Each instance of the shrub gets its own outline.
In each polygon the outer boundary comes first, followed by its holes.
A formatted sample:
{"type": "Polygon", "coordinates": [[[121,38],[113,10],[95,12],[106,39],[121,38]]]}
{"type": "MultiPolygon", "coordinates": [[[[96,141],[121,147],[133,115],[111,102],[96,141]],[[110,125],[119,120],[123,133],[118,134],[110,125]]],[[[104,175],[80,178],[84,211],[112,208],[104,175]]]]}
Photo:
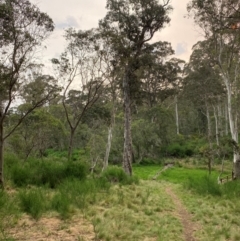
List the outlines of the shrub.
{"type": "Polygon", "coordinates": [[[62,180],[66,177],[65,168],[65,166],[61,163],[48,161],[44,161],[46,162],[43,162],[40,170],[41,174],[40,175],[40,183],[36,183],[39,184],[47,184],[51,187],[49,188],[54,188],[58,185],[59,185],[62,180]]]}
{"type": "Polygon", "coordinates": [[[167,150],[166,150],[168,154],[169,155],[175,157],[184,157],[185,155],[185,149],[184,147],[179,145],[178,143],[173,143],[175,144],[171,144],[168,148],[167,146],[167,150]]]}
{"type": "Polygon", "coordinates": [[[51,207],[58,212],[59,212],[60,216],[64,219],[68,218],[70,215],[70,209],[71,199],[66,192],[59,191],[61,192],[56,193],[53,197],[51,201],[51,207]]]}
{"type": "Polygon", "coordinates": [[[134,183],[138,183],[138,178],[133,176],[128,176],[124,171],[122,168],[115,166],[110,166],[102,173],[102,177],[109,181],[109,182],[113,183],[130,184],[134,183]]]}
{"type": "Polygon", "coordinates": [[[18,196],[20,201],[20,207],[22,210],[23,211],[31,215],[33,218],[38,219],[39,219],[44,211],[45,207],[45,198],[41,190],[39,189],[34,189],[32,190],[26,190],[19,192],[18,196]]]}
{"type": "Polygon", "coordinates": [[[25,165],[15,164],[12,168],[10,172],[11,173],[10,175],[13,182],[16,186],[20,187],[25,186],[30,183],[33,175],[32,170],[26,163],[25,165]]]}
{"type": "Polygon", "coordinates": [[[65,167],[65,175],[68,177],[72,177],[76,178],[80,180],[82,180],[86,179],[87,175],[87,166],[84,164],[80,162],[72,161],[73,162],[68,162],[65,167]]]}

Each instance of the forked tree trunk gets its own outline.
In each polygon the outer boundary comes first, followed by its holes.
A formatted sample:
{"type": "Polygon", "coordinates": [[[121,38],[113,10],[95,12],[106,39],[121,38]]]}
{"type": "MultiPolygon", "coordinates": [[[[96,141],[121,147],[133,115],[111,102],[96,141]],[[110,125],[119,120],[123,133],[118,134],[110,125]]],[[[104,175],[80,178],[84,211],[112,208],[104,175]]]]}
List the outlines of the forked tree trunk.
{"type": "Polygon", "coordinates": [[[131,104],[130,95],[129,76],[129,70],[127,69],[125,73],[125,75],[123,79],[123,89],[124,109],[124,139],[123,158],[123,168],[125,172],[129,175],[132,175],[132,146],[131,127],[131,104]]]}

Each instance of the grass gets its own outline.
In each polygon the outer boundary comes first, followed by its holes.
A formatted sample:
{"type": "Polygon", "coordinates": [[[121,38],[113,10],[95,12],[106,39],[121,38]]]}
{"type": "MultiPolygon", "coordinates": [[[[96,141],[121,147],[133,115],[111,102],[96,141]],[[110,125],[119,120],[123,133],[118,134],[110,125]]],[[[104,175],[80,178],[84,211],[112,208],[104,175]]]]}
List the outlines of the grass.
{"type": "Polygon", "coordinates": [[[50,236],[54,238],[54,232],[46,234],[44,230],[51,230],[53,226],[47,226],[47,223],[57,223],[54,227],[57,233],[65,232],[65,234],[76,238],[79,234],[79,240],[85,240],[82,235],[87,229],[92,240],[134,240],[184,240],[183,231],[183,226],[177,215],[175,206],[172,199],[166,192],[166,188],[170,187],[177,195],[191,215],[194,222],[198,228],[195,235],[200,240],[240,240],[240,222],[238,218],[240,211],[239,199],[240,195],[240,182],[230,182],[223,185],[217,185],[218,172],[216,167],[209,179],[207,169],[197,168],[188,160],[187,164],[182,163],[163,172],[156,180],[152,180],[153,176],[164,167],[157,165],[144,166],[138,165],[133,166],[134,178],[127,177],[120,168],[112,167],[105,171],[100,177],[86,177],[85,167],[81,168],[81,163],[75,162],[76,166],[71,168],[58,162],[53,162],[48,159],[44,166],[39,162],[25,163],[24,167],[18,166],[11,160],[14,168],[8,171],[10,178],[15,167],[16,180],[9,184],[7,190],[0,192],[0,240],[14,240],[21,236],[21,229],[28,230],[30,238],[25,240],[31,240],[33,233],[38,231],[33,226],[39,225],[40,229],[38,235],[42,235],[43,240],[50,236]],[[33,179],[32,173],[36,174],[37,167],[48,171],[48,181],[41,183],[42,173],[36,176],[36,184],[26,185],[27,181],[24,178],[25,173],[28,181],[33,179]],[[33,169],[30,172],[20,172],[21,168],[33,169]],[[73,222],[77,225],[72,230],[73,222]],[[81,226],[85,226],[83,230],[79,231],[81,226]],[[52,186],[50,180],[53,180],[52,186]]]}
{"type": "Polygon", "coordinates": [[[159,183],[155,182],[146,181],[140,185],[122,186],[118,186],[112,187],[110,195],[96,205],[90,207],[87,215],[91,217],[96,233],[97,238],[103,240],[142,240],[146,239],[153,240],[182,240],[181,225],[178,219],[174,215],[174,206],[172,200],[167,195],[164,190],[165,187],[159,183]]]}

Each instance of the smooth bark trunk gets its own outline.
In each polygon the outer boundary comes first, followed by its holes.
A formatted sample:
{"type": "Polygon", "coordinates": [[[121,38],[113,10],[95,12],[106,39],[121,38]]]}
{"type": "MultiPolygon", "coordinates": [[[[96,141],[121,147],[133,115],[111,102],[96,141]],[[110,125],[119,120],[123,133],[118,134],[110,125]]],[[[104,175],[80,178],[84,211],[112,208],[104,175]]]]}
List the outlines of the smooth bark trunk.
{"type": "Polygon", "coordinates": [[[238,125],[237,120],[238,122],[237,115],[236,115],[234,119],[234,116],[232,108],[232,91],[230,83],[230,80],[226,77],[224,78],[227,91],[227,100],[228,114],[230,130],[231,134],[231,139],[232,137],[234,148],[233,146],[234,151],[233,160],[233,178],[236,179],[240,179],[240,155],[238,145],[238,125]]]}
{"type": "Polygon", "coordinates": [[[178,99],[176,95],[175,98],[175,108],[176,122],[177,135],[181,134],[179,132],[179,122],[178,107],[178,99]]]}
{"type": "Polygon", "coordinates": [[[228,115],[228,111],[227,102],[225,105],[225,135],[228,136],[229,132],[229,128],[228,130],[229,124],[228,115]]]}
{"type": "Polygon", "coordinates": [[[213,106],[214,113],[215,123],[215,128],[216,142],[217,146],[219,146],[219,130],[218,121],[218,117],[216,112],[216,108],[213,106]]]}
{"type": "Polygon", "coordinates": [[[124,170],[128,175],[132,175],[132,146],[131,127],[131,107],[130,92],[129,79],[130,71],[131,70],[127,69],[125,75],[123,79],[123,89],[124,109],[124,139],[123,158],[123,168],[124,170]]]}
{"type": "Polygon", "coordinates": [[[208,124],[207,129],[208,127],[208,134],[207,132],[208,136],[208,140],[210,144],[210,148],[211,146],[211,141],[212,133],[211,126],[211,122],[209,110],[209,108],[207,105],[206,110],[207,124],[208,124]]]}

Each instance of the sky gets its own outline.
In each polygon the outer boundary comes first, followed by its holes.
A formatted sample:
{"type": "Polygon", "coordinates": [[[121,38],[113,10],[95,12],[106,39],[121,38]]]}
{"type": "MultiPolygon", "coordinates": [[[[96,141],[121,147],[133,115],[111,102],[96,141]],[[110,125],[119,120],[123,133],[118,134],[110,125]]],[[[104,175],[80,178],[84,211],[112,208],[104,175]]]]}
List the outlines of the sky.
{"type": "MultiPolygon", "coordinates": [[[[64,30],[69,27],[73,27],[77,29],[85,30],[93,28],[98,26],[98,21],[104,17],[106,13],[106,0],[29,0],[38,6],[42,12],[46,12],[53,20],[55,24],[55,30],[46,41],[44,44],[46,48],[41,54],[46,66],[50,66],[50,59],[58,57],[63,51],[66,44],[64,40],[64,30]]],[[[175,57],[188,61],[192,51],[192,47],[195,43],[203,38],[200,32],[194,24],[192,19],[184,17],[187,13],[186,7],[189,0],[171,0],[171,5],[173,6],[173,10],[170,15],[171,21],[164,29],[156,33],[153,40],[156,41],[166,41],[171,42],[172,46],[175,51],[175,57]]]]}

